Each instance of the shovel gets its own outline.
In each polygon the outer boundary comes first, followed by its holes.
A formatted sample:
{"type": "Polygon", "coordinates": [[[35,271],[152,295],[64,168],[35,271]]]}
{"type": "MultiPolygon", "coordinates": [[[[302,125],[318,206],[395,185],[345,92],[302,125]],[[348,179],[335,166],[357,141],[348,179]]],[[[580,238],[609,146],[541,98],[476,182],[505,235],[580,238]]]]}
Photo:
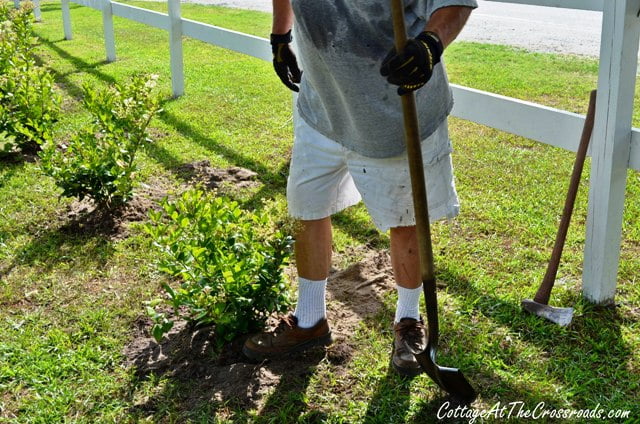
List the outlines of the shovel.
{"type": "MultiPolygon", "coordinates": [[[[455,399],[464,404],[471,404],[478,395],[459,369],[440,366],[435,362],[439,336],[436,283],[428,213],[427,197],[415,99],[413,92],[401,96],[403,112],[405,134],[414,205],[422,280],[427,312],[428,328],[428,342],[425,350],[421,352],[413,350],[409,345],[405,343],[407,349],[413,353],[420,366],[433,381],[442,389],[447,392],[455,399]]],[[[398,52],[402,51],[407,41],[402,0],[391,0],[391,5],[396,48],[398,52]]]]}
{"type": "Polygon", "coordinates": [[[593,90],[590,95],[589,105],[573,169],[566,199],[552,254],[543,280],[533,300],[527,298],[521,302],[523,309],[530,313],[547,319],[561,326],[566,326],[571,323],[573,315],[573,308],[567,308],[555,307],[548,305],[552,289],[553,289],[562,252],[571,218],[586,155],[594,124],[596,96],[596,90],[593,90]]]}

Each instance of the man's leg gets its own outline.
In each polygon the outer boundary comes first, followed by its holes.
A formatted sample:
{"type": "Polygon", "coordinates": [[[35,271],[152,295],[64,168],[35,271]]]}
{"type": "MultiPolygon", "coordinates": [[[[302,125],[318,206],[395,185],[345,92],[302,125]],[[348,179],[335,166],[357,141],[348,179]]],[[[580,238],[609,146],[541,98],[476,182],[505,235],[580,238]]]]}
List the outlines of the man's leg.
{"type": "Polygon", "coordinates": [[[295,253],[299,277],[298,286],[298,304],[293,316],[282,317],[280,324],[275,330],[254,335],[248,339],[243,348],[244,355],[255,360],[262,360],[268,358],[278,358],[290,353],[302,351],[314,346],[332,344],[332,336],[326,317],[325,295],[326,283],[331,261],[331,215],[359,202],[360,196],[346,167],[343,147],[314,130],[301,119],[295,119],[295,138],[287,187],[287,202],[290,216],[301,220],[296,236],[295,253]]]}
{"type": "Polygon", "coordinates": [[[390,229],[391,241],[391,259],[398,296],[394,325],[395,334],[392,361],[395,369],[402,375],[411,376],[419,374],[421,370],[412,353],[405,348],[405,341],[417,350],[423,350],[426,342],[424,324],[420,321],[419,304],[422,288],[416,229],[415,225],[406,227],[396,227],[390,229]]]}
{"type": "Polygon", "coordinates": [[[296,231],[295,254],[299,277],[298,282],[298,302],[293,317],[289,316],[283,317],[280,324],[275,331],[256,334],[247,340],[243,348],[243,353],[252,360],[259,361],[271,358],[279,358],[291,353],[303,351],[315,346],[326,346],[332,344],[332,336],[326,317],[325,291],[331,258],[331,221],[328,217],[322,219],[300,221],[298,230],[296,231]]]}
{"type": "Polygon", "coordinates": [[[326,318],[326,304],[325,300],[327,279],[331,261],[332,245],[332,234],[330,217],[321,219],[300,221],[295,240],[295,253],[298,276],[298,300],[294,315],[297,319],[299,328],[310,328],[314,326],[321,320],[326,318]]]}
{"type": "Polygon", "coordinates": [[[332,248],[332,240],[331,217],[315,220],[299,221],[299,227],[296,233],[295,242],[295,255],[298,274],[300,277],[311,280],[325,280],[328,276],[330,267],[332,248]]]}
{"type": "Polygon", "coordinates": [[[419,288],[421,284],[420,267],[418,249],[417,235],[415,226],[408,226],[406,227],[396,227],[390,229],[391,247],[391,258],[394,275],[396,283],[400,286],[409,289],[419,288]]]}

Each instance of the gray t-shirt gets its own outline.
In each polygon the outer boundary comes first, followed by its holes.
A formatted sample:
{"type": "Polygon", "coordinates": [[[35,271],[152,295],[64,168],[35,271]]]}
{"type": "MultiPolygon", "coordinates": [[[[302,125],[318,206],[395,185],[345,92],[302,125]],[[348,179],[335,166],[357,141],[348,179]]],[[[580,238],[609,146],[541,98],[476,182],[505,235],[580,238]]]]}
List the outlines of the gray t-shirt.
{"type": "MultiPolygon", "coordinates": [[[[303,74],[298,102],[299,115],[312,127],[324,135],[361,155],[377,158],[397,156],[405,150],[401,103],[396,87],[389,84],[379,73],[381,62],[393,46],[393,32],[391,20],[390,0],[291,0],[295,18],[294,37],[303,74]]],[[[427,84],[415,93],[422,140],[431,135],[446,118],[454,105],[443,61],[434,68],[433,76],[427,84]]],[[[437,9],[449,6],[477,7],[476,0],[404,0],[408,37],[414,37],[424,30],[428,17],[437,9]]]]}

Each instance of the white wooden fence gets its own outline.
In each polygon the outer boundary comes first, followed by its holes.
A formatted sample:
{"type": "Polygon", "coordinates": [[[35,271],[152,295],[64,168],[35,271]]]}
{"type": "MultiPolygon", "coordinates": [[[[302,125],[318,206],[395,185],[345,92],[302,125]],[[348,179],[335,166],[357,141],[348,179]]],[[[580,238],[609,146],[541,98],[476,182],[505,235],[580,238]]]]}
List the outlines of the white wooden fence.
{"type": "MultiPolygon", "coordinates": [[[[586,241],[584,256],[583,291],[585,298],[596,303],[611,303],[614,299],[620,252],[627,169],[640,170],[640,130],[631,127],[640,30],[640,0],[489,0],[501,2],[597,11],[603,11],[596,118],[590,153],[592,157],[586,241]]],[[[264,60],[271,61],[269,40],[181,18],[179,0],[168,0],[168,15],[108,0],[61,0],[65,39],[72,40],[72,31],[69,1],[101,11],[107,61],[117,60],[112,16],[118,16],[164,30],[169,31],[173,94],[180,97],[184,92],[182,36],[186,36],[264,60]]],[[[455,105],[452,115],[571,151],[576,151],[585,116],[461,86],[453,85],[455,105]]]]}

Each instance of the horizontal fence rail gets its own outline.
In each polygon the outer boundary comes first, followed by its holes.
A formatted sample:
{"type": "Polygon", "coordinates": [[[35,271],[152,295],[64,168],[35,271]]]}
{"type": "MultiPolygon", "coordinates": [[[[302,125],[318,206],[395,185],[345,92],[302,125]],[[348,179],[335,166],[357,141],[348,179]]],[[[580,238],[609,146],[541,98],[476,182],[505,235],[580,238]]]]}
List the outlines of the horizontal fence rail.
{"type": "Polygon", "coordinates": [[[184,35],[204,42],[238,52],[270,62],[272,58],[271,48],[268,40],[263,38],[258,37],[210,25],[187,19],[182,19],[184,35]]]}
{"type": "MultiPolygon", "coordinates": [[[[615,290],[619,258],[626,178],[626,169],[640,170],[640,129],[630,127],[637,68],[637,58],[640,29],[640,0],[487,0],[497,2],[603,12],[596,120],[590,151],[592,166],[583,279],[584,294],[587,299],[599,303],[612,303],[615,290]]],[[[171,68],[174,97],[182,95],[184,87],[181,37],[185,36],[263,60],[272,61],[271,48],[267,39],[257,37],[180,17],[180,0],[169,0],[169,15],[107,0],[61,0],[65,38],[72,39],[69,1],[101,11],[103,15],[105,46],[108,60],[115,60],[115,45],[111,17],[114,15],[170,32],[171,68]]],[[[525,101],[452,84],[455,105],[451,115],[573,152],[577,150],[585,116],[525,101]]]]}
{"type": "MultiPolygon", "coordinates": [[[[169,31],[170,27],[169,15],[142,8],[116,2],[112,2],[112,11],[113,15],[125,18],[139,23],[157,28],[162,30],[169,31]]],[[[79,5],[81,0],[74,0],[79,5]]]]}

